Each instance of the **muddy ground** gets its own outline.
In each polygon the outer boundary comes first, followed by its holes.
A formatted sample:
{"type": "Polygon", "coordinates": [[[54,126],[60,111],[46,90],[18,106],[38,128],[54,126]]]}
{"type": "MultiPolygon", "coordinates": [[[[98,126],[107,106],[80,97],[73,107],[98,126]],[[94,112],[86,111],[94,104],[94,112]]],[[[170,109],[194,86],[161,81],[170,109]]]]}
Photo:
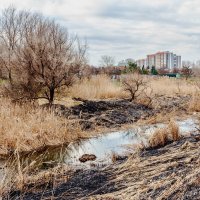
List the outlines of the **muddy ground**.
{"type": "Polygon", "coordinates": [[[73,120],[77,121],[78,120],[83,130],[93,129],[96,127],[100,127],[115,128],[120,127],[125,124],[130,124],[139,120],[144,120],[159,113],[166,111],[168,113],[177,110],[180,112],[187,112],[187,105],[190,99],[190,96],[184,96],[170,97],[160,96],[155,98],[153,102],[153,106],[147,106],[132,102],[128,100],[116,100],[94,101],[75,99],[81,101],[81,104],[70,108],[66,107],[62,105],[54,105],[58,114],[67,118],[73,120]]]}
{"type": "Polygon", "coordinates": [[[53,199],[65,199],[69,200],[78,199],[91,199],[106,200],[134,199],[138,200],[155,199],[186,200],[186,199],[195,200],[200,199],[200,135],[196,135],[185,138],[183,138],[179,141],[169,144],[163,148],[144,150],[136,154],[134,154],[127,160],[121,161],[105,168],[85,170],[79,170],[72,173],[68,181],[64,181],[56,187],[51,184],[43,185],[31,185],[24,187],[24,191],[15,191],[9,194],[9,197],[5,197],[5,199],[22,199],[26,200],[53,199]]]}

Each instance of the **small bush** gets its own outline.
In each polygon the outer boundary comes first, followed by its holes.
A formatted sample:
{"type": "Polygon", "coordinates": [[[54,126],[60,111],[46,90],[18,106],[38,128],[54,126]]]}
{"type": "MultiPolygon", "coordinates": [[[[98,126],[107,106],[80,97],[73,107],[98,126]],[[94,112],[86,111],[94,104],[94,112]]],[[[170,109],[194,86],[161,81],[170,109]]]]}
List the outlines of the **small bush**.
{"type": "Polygon", "coordinates": [[[173,141],[175,141],[179,140],[180,136],[179,129],[178,125],[173,121],[170,121],[169,126],[168,124],[169,132],[171,135],[173,141]]]}
{"type": "Polygon", "coordinates": [[[172,141],[176,141],[180,139],[179,127],[178,126],[174,121],[170,121],[170,122],[167,127],[158,129],[154,132],[154,134],[150,137],[149,142],[149,147],[154,148],[165,146],[168,142],[172,141]]]}
{"type": "Polygon", "coordinates": [[[163,146],[167,144],[169,140],[168,139],[168,133],[167,133],[165,128],[161,129],[157,129],[151,137],[149,141],[149,146],[153,148],[163,146]]]}
{"type": "Polygon", "coordinates": [[[123,77],[122,82],[122,86],[124,91],[128,93],[130,97],[129,99],[130,101],[134,101],[144,96],[147,96],[147,92],[148,88],[149,88],[147,78],[143,76],[138,73],[135,73],[128,76],[123,77]]]}

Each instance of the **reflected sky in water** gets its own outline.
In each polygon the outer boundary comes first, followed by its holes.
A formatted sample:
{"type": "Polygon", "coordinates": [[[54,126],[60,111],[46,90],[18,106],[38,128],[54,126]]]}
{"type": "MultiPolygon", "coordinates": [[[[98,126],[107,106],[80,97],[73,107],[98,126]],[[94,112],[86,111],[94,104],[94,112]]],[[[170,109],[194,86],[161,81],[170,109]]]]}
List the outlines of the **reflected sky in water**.
{"type": "MultiPolygon", "coordinates": [[[[149,136],[154,132],[156,128],[161,128],[166,125],[160,124],[155,125],[151,125],[139,127],[128,131],[115,132],[102,135],[102,136],[80,141],[82,142],[73,143],[66,148],[64,159],[64,162],[71,165],[81,165],[88,166],[92,162],[88,162],[84,164],[80,163],[78,159],[84,154],[93,154],[97,156],[96,163],[107,164],[111,163],[111,157],[112,153],[120,155],[127,153],[128,149],[128,144],[133,146],[142,143],[147,144],[149,136]]],[[[192,131],[196,131],[196,127],[198,126],[198,121],[191,119],[176,122],[179,126],[181,134],[186,134],[192,131]]],[[[132,151],[133,153],[133,148],[132,151]]]]}
{"type": "MultiPolygon", "coordinates": [[[[43,152],[36,152],[29,155],[21,158],[21,162],[24,167],[30,164],[31,162],[36,161],[35,168],[39,170],[49,168],[55,166],[59,163],[64,163],[76,168],[91,167],[91,164],[95,164],[97,166],[103,166],[112,163],[112,154],[114,153],[118,155],[124,155],[130,152],[131,154],[134,150],[135,146],[142,143],[147,145],[148,140],[152,133],[154,133],[155,129],[164,127],[167,125],[161,124],[142,126],[126,131],[122,131],[103,134],[101,136],[88,139],[84,139],[80,141],[72,143],[70,145],[58,148],[50,149],[43,152]],[[83,154],[94,154],[98,158],[94,161],[83,163],[80,162],[79,159],[83,154]]],[[[199,127],[199,121],[194,119],[190,118],[182,121],[176,121],[180,129],[180,133],[183,135],[197,130],[196,127],[199,127]]],[[[2,179],[3,172],[4,171],[0,170],[0,179],[2,179]]],[[[5,162],[4,161],[2,165],[0,162],[0,168],[5,162]]]]}

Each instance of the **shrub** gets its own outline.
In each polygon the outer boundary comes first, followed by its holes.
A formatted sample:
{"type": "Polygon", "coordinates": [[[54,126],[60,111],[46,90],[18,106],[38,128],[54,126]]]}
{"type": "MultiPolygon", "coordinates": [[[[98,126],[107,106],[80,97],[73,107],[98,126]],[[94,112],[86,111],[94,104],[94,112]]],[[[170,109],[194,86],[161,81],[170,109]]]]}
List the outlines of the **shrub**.
{"type": "Polygon", "coordinates": [[[122,81],[123,90],[126,92],[128,92],[130,96],[130,101],[134,101],[135,99],[139,97],[146,92],[146,91],[148,87],[147,80],[143,77],[145,76],[143,76],[138,73],[134,73],[134,74],[124,77],[122,81]]]}
{"type": "Polygon", "coordinates": [[[149,142],[149,146],[153,148],[163,146],[168,143],[169,139],[168,141],[168,132],[167,134],[166,129],[162,128],[164,129],[157,129],[154,133],[150,138],[149,142]]]}
{"type": "Polygon", "coordinates": [[[173,141],[177,141],[180,137],[179,128],[177,124],[173,121],[170,121],[169,125],[168,126],[169,132],[171,135],[173,141]]]}
{"type": "Polygon", "coordinates": [[[178,126],[174,121],[170,121],[170,122],[167,127],[161,128],[156,130],[150,138],[149,141],[149,147],[154,148],[165,146],[168,142],[172,141],[176,141],[180,139],[179,127],[178,126]]]}

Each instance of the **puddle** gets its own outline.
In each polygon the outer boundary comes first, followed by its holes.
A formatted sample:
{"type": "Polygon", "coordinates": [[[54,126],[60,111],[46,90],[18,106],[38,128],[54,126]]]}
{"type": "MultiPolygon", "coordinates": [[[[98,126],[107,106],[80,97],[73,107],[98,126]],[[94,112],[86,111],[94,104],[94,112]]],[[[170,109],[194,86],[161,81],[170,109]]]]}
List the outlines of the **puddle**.
{"type": "MultiPolygon", "coordinates": [[[[91,167],[91,164],[95,164],[97,166],[103,166],[112,163],[112,154],[114,153],[120,155],[124,155],[131,151],[133,152],[133,149],[128,148],[127,146],[140,144],[142,141],[145,145],[147,143],[150,136],[155,130],[155,129],[160,128],[166,126],[163,124],[158,124],[154,125],[151,125],[139,127],[127,131],[113,132],[89,139],[82,140],[78,142],[72,143],[66,147],[49,150],[45,152],[41,155],[42,154],[38,154],[29,155],[29,157],[24,158],[23,162],[26,164],[30,163],[34,160],[38,160],[38,163],[42,163],[42,167],[41,165],[39,169],[51,167],[59,163],[64,163],[70,166],[80,168],[87,167],[91,167]],[[83,154],[94,154],[98,158],[94,161],[83,163],[80,162],[79,159],[83,154]]],[[[181,134],[185,135],[186,134],[197,131],[196,127],[198,127],[198,121],[192,118],[182,121],[176,121],[180,129],[181,134]]]]}
{"type": "MultiPolygon", "coordinates": [[[[29,159],[25,158],[25,165],[33,161],[34,160],[38,160],[38,163],[44,163],[39,168],[47,168],[57,164],[58,163],[64,163],[77,168],[90,167],[92,163],[98,166],[103,166],[112,163],[112,154],[114,153],[122,156],[128,153],[133,151],[133,148],[127,148],[141,143],[148,144],[148,139],[152,133],[154,133],[155,129],[164,127],[164,124],[157,124],[155,125],[149,125],[135,128],[128,131],[113,132],[89,139],[82,140],[71,144],[66,147],[54,149],[43,153],[42,157],[36,154],[31,155],[29,159]],[[89,161],[85,163],[80,163],[79,158],[84,154],[93,154],[98,158],[94,161],[89,161]]],[[[176,121],[180,129],[181,134],[185,135],[185,134],[196,131],[196,127],[198,127],[198,121],[193,119],[189,119],[182,121],[176,121]]]]}
{"type": "Polygon", "coordinates": [[[112,162],[112,155],[113,153],[121,155],[125,155],[127,153],[128,149],[128,145],[135,145],[145,141],[144,137],[141,137],[139,133],[135,131],[122,131],[120,132],[115,132],[107,134],[95,138],[87,139],[89,140],[84,140],[78,143],[74,143],[68,146],[66,150],[66,154],[64,158],[64,162],[67,164],[72,165],[80,165],[89,166],[87,165],[91,163],[89,162],[85,163],[80,163],[79,158],[84,154],[92,154],[96,155],[97,159],[96,159],[95,163],[99,163],[101,165],[108,164],[112,162]]]}
{"type": "MultiPolygon", "coordinates": [[[[152,133],[154,133],[155,129],[165,127],[165,124],[157,124],[155,125],[150,125],[136,128],[128,131],[124,131],[116,132],[105,134],[96,138],[87,139],[82,141],[78,143],[73,143],[67,147],[65,152],[64,161],[66,164],[79,166],[83,165],[84,166],[88,166],[91,162],[84,163],[80,163],[79,158],[84,154],[92,154],[96,155],[97,159],[96,159],[95,163],[102,164],[102,165],[112,163],[112,154],[114,153],[120,155],[125,155],[131,149],[127,146],[133,146],[141,143],[148,144],[148,139],[152,133]]],[[[197,131],[196,127],[198,127],[198,121],[193,119],[189,119],[182,121],[176,121],[180,129],[180,134],[185,135],[191,132],[197,131]]]]}

